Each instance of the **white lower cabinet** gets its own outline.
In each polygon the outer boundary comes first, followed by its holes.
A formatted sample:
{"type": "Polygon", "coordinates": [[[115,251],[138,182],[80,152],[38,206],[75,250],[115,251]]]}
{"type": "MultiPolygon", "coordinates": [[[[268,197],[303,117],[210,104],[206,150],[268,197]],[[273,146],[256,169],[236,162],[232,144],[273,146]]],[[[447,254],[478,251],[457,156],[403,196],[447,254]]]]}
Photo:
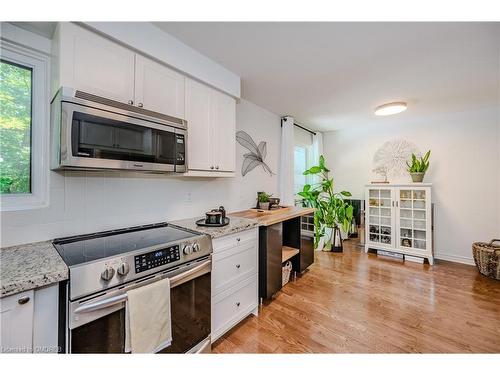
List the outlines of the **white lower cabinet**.
{"type": "Polygon", "coordinates": [[[212,299],[212,343],[250,314],[257,315],[258,311],[258,229],[256,228],[247,231],[218,238],[213,241],[212,299]]]}
{"type": "Polygon", "coordinates": [[[0,353],[56,353],[58,350],[57,346],[58,342],[58,284],[53,285],[35,290],[31,290],[5,297],[0,299],[0,353]]]}
{"type": "Polygon", "coordinates": [[[34,306],[34,290],[29,291],[13,295],[0,299],[0,351],[3,353],[31,353],[33,350],[33,328],[34,306]]]}

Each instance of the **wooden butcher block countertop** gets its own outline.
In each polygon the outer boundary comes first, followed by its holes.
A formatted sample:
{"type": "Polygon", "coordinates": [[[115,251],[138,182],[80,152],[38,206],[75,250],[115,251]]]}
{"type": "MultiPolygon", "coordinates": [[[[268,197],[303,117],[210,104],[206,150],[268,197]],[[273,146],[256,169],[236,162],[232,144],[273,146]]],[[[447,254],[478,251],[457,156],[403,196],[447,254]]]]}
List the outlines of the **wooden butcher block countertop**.
{"type": "Polygon", "coordinates": [[[265,210],[251,209],[243,211],[232,213],[229,215],[240,217],[256,220],[259,222],[259,226],[267,226],[271,225],[297,217],[312,213],[316,210],[312,208],[290,207],[284,207],[276,209],[270,210],[265,210]]]}

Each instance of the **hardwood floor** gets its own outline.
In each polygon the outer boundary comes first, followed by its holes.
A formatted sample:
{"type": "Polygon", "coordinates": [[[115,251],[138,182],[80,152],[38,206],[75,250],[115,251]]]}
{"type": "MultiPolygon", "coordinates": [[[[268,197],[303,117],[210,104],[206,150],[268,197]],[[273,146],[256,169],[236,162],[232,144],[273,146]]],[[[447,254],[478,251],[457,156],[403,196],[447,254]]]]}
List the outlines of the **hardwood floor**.
{"type": "Polygon", "coordinates": [[[366,254],[347,242],[343,254],[316,252],[315,262],[306,273],[286,285],[276,297],[259,309],[259,317],[250,316],[213,344],[213,352],[218,353],[390,353],[413,352],[421,353],[500,352],[500,282],[481,276],[475,267],[437,260],[433,268],[427,264],[403,263],[379,258],[374,254],[366,254]]]}

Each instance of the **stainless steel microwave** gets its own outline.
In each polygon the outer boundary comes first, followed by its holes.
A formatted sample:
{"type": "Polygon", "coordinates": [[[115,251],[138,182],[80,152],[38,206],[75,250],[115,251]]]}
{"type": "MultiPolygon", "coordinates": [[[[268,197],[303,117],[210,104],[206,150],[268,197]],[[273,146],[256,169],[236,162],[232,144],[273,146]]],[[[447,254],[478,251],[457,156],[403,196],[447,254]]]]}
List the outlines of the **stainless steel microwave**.
{"type": "Polygon", "coordinates": [[[187,171],[187,125],[185,120],[173,117],[111,100],[73,89],[62,87],[51,102],[51,130],[52,170],[72,169],[83,170],[131,170],[161,173],[174,172],[181,173],[187,171]]]}

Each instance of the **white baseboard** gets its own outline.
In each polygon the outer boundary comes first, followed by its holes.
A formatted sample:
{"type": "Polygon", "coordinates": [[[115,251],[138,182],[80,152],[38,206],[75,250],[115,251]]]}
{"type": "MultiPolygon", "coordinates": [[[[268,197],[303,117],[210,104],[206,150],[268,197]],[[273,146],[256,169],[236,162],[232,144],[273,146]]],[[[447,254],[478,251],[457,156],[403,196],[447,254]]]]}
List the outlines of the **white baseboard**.
{"type": "Polygon", "coordinates": [[[436,253],[435,255],[435,259],[439,259],[454,262],[470,265],[475,265],[474,261],[472,257],[468,257],[456,255],[445,253],[436,253]]]}

